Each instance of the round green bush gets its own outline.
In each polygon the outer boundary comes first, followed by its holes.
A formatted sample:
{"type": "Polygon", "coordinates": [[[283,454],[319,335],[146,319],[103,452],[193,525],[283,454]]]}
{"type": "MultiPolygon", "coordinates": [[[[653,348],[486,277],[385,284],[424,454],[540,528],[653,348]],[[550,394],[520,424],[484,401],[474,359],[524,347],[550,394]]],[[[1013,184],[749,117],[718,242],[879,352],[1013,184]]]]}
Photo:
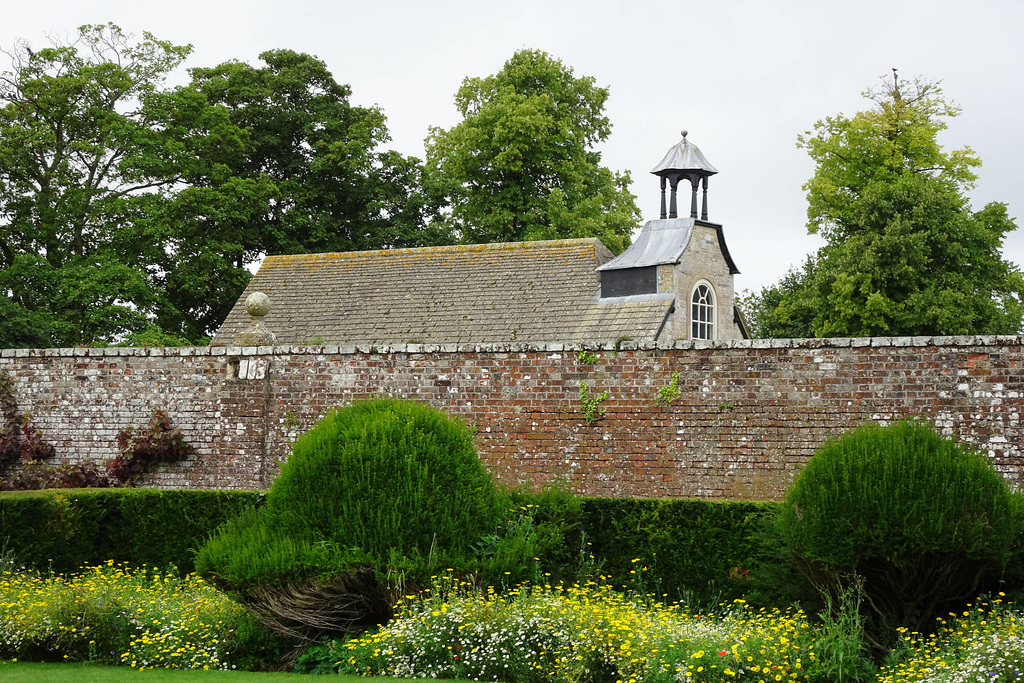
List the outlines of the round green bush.
{"type": "Polygon", "coordinates": [[[474,562],[473,550],[484,537],[495,533],[503,511],[502,499],[476,454],[469,428],[424,404],[393,399],[364,401],[332,412],[295,443],[291,455],[268,494],[265,507],[227,524],[200,550],[196,560],[197,571],[223,589],[233,590],[277,631],[303,637],[311,633],[340,632],[386,620],[393,598],[409,584],[425,582],[440,569],[464,570],[474,562]]]}
{"type": "Polygon", "coordinates": [[[403,556],[423,556],[439,552],[460,555],[483,535],[494,530],[499,510],[497,490],[476,454],[469,428],[425,404],[391,399],[362,402],[328,415],[295,443],[292,454],[268,495],[266,508],[267,524],[288,536],[338,544],[347,549],[357,548],[377,561],[384,561],[396,552],[403,556]]]}
{"type": "Polygon", "coordinates": [[[824,596],[834,602],[850,587],[862,592],[872,637],[878,646],[900,626],[925,631],[940,612],[955,603],[973,598],[982,581],[1006,561],[1017,537],[1011,491],[987,459],[969,448],[940,437],[925,424],[904,420],[886,428],[867,424],[819,448],[789,489],[779,519],[780,532],[806,575],[824,596]]]}

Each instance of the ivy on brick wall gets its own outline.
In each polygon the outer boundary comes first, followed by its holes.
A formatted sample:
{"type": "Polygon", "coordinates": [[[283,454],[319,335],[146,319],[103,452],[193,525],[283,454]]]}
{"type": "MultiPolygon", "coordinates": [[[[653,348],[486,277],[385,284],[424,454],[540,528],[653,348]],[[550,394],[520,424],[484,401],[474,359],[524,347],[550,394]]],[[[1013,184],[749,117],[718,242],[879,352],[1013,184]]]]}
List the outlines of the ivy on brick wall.
{"type": "Polygon", "coordinates": [[[32,422],[30,415],[19,411],[15,394],[13,378],[5,370],[0,370],[0,476],[0,490],[33,490],[55,488],[105,488],[129,485],[154,464],[184,460],[196,451],[185,439],[182,431],[174,426],[166,411],[156,410],[146,426],[140,429],[129,427],[120,431],[117,438],[119,454],[101,468],[93,463],[53,463],[44,461],[54,458],[56,451],[32,422]]]}
{"type": "Polygon", "coordinates": [[[6,371],[0,370],[0,435],[0,473],[18,461],[30,462],[53,457],[55,453],[54,447],[45,441],[39,431],[31,422],[30,415],[19,412],[15,395],[13,378],[6,371]]]}
{"type": "Polygon", "coordinates": [[[185,460],[195,452],[195,448],[186,442],[182,430],[174,426],[166,411],[156,410],[146,426],[138,430],[129,427],[120,431],[117,438],[120,454],[106,465],[107,471],[111,478],[123,484],[127,484],[135,480],[152,465],[185,460]]]}

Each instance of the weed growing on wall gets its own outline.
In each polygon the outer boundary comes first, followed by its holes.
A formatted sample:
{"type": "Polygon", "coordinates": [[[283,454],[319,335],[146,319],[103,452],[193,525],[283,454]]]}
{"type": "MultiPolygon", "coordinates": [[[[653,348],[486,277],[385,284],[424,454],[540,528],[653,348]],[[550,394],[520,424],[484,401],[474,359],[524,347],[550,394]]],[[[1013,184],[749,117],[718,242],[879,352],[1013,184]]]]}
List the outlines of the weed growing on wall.
{"type": "Polygon", "coordinates": [[[575,352],[576,363],[583,365],[592,365],[596,364],[599,358],[595,353],[588,351],[584,349],[580,349],[575,352]]]}
{"type": "Polygon", "coordinates": [[[603,392],[593,397],[590,395],[588,385],[583,381],[579,381],[579,387],[580,393],[579,397],[581,406],[580,411],[586,421],[590,424],[596,423],[605,413],[604,409],[599,406],[610,397],[608,392],[603,392]]]}
{"type": "Polygon", "coordinates": [[[666,386],[659,388],[657,397],[655,400],[655,405],[661,407],[665,407],[669,405],[680,398],[681,392],[678,387],[679,377],[679,372],[677,371],[672,374],[671,382],[666,386]]]}

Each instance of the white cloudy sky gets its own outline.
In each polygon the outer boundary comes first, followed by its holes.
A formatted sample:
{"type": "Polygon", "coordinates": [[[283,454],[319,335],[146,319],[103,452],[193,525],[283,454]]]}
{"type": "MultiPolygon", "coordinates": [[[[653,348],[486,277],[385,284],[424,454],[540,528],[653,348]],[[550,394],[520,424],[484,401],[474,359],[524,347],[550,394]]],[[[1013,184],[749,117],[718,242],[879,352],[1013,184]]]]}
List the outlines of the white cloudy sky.
{"type": "MultiPolygon", "coordinates": [[[[43,46],[49,34],[68,35],[80,24],[113,21],[130,33],[152,32],[159,38],[196,47],[186,66],[211,66],[229,59],[255,62],[263,49],[284,48],[315,54],[325,61],[338,81],[352,85],[354,104],[379,104],[388,116],[395,150],[421,157],[429,126],[452,126],[459,120],[452,99],[463,77],[491,75],[519,48],[543,49],[611,91],[607,112],[615,128],[602,150],[607,167],[630,171],[645,219],[658,217],[658,182],[648,172],[684,129],[719,171],[709,186],[710,219],[724,224],[729,247],[740,270],[737,287],[753,289],[772,283],[820,243],[806,233],[803,185],[813,166],[794,140],[818,119],[842,112],[851,115],[869,104],[859,94],[896,66],[902,75],[942,79],[945,93],[964,108],[942,139],[948,147],[971,146],[985,162],[972,198],[976,209],[991,200],[1005,201],[1024,226],[1024,152],[1019,112],[1024,95],[1024,3],[1014,0],[964,0],[828,2],[824,0],[676,0],[592,1],[528,0],[493,2],[485,0],[335,0],[175,0],[38,0],[7,3],[0,15],[0,45],[10,47],[18,37],[43,46]]],[[[1024,230],[1019,230],[1006,241],[1005,257],[1024,266],[1024,230]]]]}

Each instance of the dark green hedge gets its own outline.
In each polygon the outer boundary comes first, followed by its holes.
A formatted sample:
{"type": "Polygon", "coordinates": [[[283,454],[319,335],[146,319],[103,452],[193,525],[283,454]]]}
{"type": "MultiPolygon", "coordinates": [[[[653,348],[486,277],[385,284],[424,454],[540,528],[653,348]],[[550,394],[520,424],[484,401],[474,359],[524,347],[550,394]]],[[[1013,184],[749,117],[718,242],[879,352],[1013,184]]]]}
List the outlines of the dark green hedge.
{"type": "Polygon", "coordinates": [[[172,564],[185,573],[193,570],[193,552],[219,524],[245,509],[261,505],[266,493],[251,491],[121,489],[53,489],[0,493],[0,550],[4,547],[13,552],[19,561],[33,568],[63,572],[73,571],[83,565],[113,560],[137,566],[144,564],[161,567],[172,564]]]}
{"type": "MultiPolygon", "coordinates": [[[[556,564],[567,563],[563,573],[552,572],[552,579],[574,576],[581,531],[601,571],[614,585],[638,587],[701,607],[741,597],[766,605],[786,605],[813,599],[813,593],[789,559],[770,520],[780,504],[765,502],[722,502],[694,500],[620,499],[584,499],[568,506],[561,496],[515,494],[516,505],[538,504],[535,522],[545,524],[546,534],[563,537],[564,554],[548,558],[556,564]]],[[[246,508],[261,506],[266,493],[249,491],[163,491],[144,489],[63,490],[0,492],[0,550],[9,549],[27,566],[64,572],[111,559],[137,565],[165,566],[173,563],[183,571],[193,570],[193,552],[219,524],[246,508]]],[[[1016,602],[1024,582],[1024,542],[998,582],[985,588],[1013,592],[1016,602]]],[[[1017,497],[1018,517],[1024,521],[1024,497],[1017,497]]]]}
{"type": "MultiPolygon", "coordinates": [[[[566,518],[564,509],[551,511],[575,547],[581,531],[601,571],[615,585],[636,587],[702,606],[743,596],[755,587],[751,571],[764,564],[770,552],[761,536],[778,503],[637,499],[587,499],[566,518]]],[[[129,489],[54,490],[0,493],[0,549],[5,545],[30,567],[65,572],[111,559],[137,565],[164,566],[172,563],[185,572],[193,570],[193,552],[219,524],[244,509],[261,505],[265,492],[129,489]]],[[[518,504],[525,505],[531,498],[543,509],[559,498],[517,494],[518,504]]],[[[557,561],[576,561],[569,547],[567,555],[557,561]]],[[[542,520],[551,515],[539,513],[542,520]]]]}
{"type": "Polygon", "coordinates": [[[702,607],[747,595],[754,586],[754,574],[770,553],[764,546],[769,520],[778,508],[778,503],[655,499],[585,499],[582,510],[582,527],[604,574],[610,578],[613,586],[634,587],[702,607]]]}

